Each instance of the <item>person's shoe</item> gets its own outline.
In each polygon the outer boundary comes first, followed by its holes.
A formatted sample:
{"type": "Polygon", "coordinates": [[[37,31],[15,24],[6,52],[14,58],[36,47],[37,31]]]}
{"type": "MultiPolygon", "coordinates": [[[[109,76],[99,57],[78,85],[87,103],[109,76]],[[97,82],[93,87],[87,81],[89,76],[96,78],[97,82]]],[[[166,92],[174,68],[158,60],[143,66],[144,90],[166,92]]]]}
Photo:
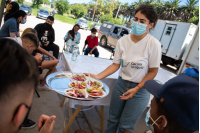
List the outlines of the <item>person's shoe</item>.
{"type": "Polygon", "coordinates": [[[49,85],[45,84],[43,85],[38,85],[37,89],[40,90],[52,90],[47,86],[49,85]]]}
{"type": "Polygon", "coordinates": [[[36,122],[33,121],[29,119],[27,119],[26,122],[23,123],[21,127],[23,129],[27,129],[34,128],[36,126],[36,122]]]}

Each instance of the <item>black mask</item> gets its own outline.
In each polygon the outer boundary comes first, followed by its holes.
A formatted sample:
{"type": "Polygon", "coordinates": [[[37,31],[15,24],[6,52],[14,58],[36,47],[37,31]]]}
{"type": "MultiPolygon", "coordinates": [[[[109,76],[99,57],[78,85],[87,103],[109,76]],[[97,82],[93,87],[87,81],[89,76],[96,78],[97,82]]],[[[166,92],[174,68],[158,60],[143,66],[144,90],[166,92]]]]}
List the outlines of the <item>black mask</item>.
{"type": "Polygon", "coordinates": [[[51,25],[47,23],[45,23],[45,26],[48,28],[52,28],[52,25],[51,25]]]}
{"type": "Polygon", "coordinates": [[[21,125],[20,127],[19,125],[19,130],[20,130],[23,124],[24,123],[25,123],[28,117],[31,107],[30,105],[30,107],[23,103],[21,104],[20,104],[15,112],[14,117],[19,108],[22,104],[25,105],[26,108],[28,108],[28,112],[22,124],[21,125]]]}

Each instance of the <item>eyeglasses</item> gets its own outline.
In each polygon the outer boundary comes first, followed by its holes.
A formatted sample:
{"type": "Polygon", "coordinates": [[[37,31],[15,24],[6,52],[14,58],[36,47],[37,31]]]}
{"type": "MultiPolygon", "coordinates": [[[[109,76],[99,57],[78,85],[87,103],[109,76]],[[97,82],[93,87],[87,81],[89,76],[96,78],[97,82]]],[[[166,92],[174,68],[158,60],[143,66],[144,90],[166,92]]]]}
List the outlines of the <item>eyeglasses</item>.
{"type": "MultiPolygon", "coordinates": [[[[142,25],[146,23],[145,22],[148,20],[142,19],[138,19],[136,16],[133,20],[133,22],[138,23],[138,25],[142,25]]],[[[149,22],[149,24],[150,24],[150,23],[149,22]]]]}

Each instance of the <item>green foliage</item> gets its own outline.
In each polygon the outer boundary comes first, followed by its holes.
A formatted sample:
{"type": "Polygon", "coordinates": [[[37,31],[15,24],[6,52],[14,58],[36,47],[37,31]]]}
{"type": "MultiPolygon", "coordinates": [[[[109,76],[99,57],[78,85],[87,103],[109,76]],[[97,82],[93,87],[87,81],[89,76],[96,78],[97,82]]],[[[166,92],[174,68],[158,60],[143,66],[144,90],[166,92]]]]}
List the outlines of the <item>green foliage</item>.
{"type": "Polygon", "coordinates": [[[192,23],[193,23],[197,25],[198,25],[199,21],[199,17],[194,17],[192,18],[187,22],[192,23]]]}
{"type": "Polygon", "coordinates": [[[35,8],[39,9],[41,3],[42,5],[43,1],[41,0],[32,0],[32,7],[35,8]]]}
{"type": "Polygon", "coordinates": [[[85,15],[87,15],[88,10],[87,9],[84,5],[80,4],[75,4],[74,6],[73,4],[72,11],[73,13],[76,18],[80,18],[84,16],[85,15]]]}
{"type": "Polygon", "coordinates": [[[56,2],[56,6],[55,4],[58,14],[62,15],[67,12],[67,11],[69,8],[69,2],[66,0],[59,0],[56,2]]]}
{"type": "Polygon", "coordinates": [[[103,23],[105,21],[116,24],[121,25],[122,25],[122,21],[119,19],[118,18],[115,20],[112,15],[108,14],[107,14],[101,18],[101,23],[103,23]]]}
{"type": "Polygon", "coordinates": [[[20,4],[23,4],[24,0],[18,0],[16,1],[20,4]]]}
{"type": "Polygon", "coordinates": [[[51,4],[51,8],[54,8],[55,7],[53,3],[51,4]]]}

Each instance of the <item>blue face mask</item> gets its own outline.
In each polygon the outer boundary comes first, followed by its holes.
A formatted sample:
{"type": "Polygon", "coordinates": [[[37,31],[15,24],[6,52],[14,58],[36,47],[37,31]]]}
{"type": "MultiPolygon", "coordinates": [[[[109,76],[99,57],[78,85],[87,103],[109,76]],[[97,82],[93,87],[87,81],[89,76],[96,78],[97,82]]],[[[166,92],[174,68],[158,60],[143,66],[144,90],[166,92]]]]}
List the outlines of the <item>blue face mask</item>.
{"type": "Polygon", "coordinates": [[[21,22],[21,24],[25,24],[26,22],[26,18],[25,20],[21,22]]]}
{"type": "Polygon", "coordinates": [[[79,32],[74,32],[77,33],[79,32]]]}
{"type": "Polygon", "coordinates": [[[145,33],[146,32],[146,28],[147,26],[148,25],[144,24],[138,22],[134,22],[131,24],[132,32],[133,34],[137,35],[141,35],[145,33]]]}
{"type": "MultiPolygon", "coordinates": [[[[147,128],[148,126],[149,128],[152,132],[153,133],[154,133],[154,127],[153,126],[154,124],[158,126],[159,125],[155,122],[160,118],[161,118],[161,116],[157,119],[155,121],[151,118],[150,113],[151,107],[147,112],[145,120],[147,128]],[[153,122],[153,124],[152,125],[148,123],[149,121],[149,117],[153,122]]],[[[165,127],[167,124],[166,122],[166,124],[165,127]]]]}

